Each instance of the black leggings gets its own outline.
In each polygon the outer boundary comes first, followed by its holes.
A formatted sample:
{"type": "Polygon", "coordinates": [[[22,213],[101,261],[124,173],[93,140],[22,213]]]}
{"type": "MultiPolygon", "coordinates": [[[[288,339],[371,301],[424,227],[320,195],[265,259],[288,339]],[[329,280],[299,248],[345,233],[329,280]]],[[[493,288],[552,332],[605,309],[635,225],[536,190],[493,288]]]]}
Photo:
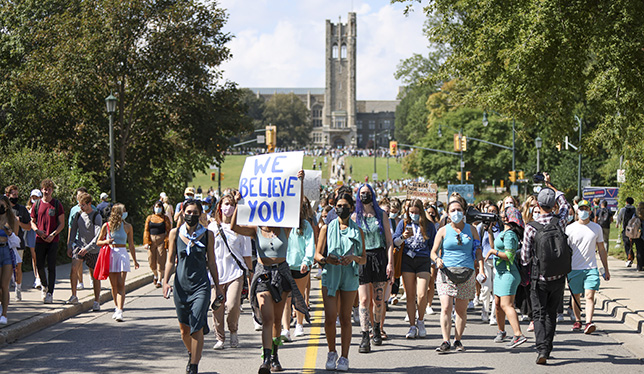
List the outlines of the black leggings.
{"type": "Polygon", "coordinates": [[[636,249],[637,266],[637,270],[642,271],[644,268],[644,240],[640,238],[641,239],[634,239],[633,241],[633,245],[636,249]]]}
{"type": "Polygon", "coordinates": [[[37,242],[35,246],[36,259],[38,272],[42,285],[47,287],[47,292],[53,294],[56,280],[56,265],[58,242],[46,243],[39,243],[37,242]],[[49,277],[48,279],[45,269],[45,262],[46,260],[49,277]]]}

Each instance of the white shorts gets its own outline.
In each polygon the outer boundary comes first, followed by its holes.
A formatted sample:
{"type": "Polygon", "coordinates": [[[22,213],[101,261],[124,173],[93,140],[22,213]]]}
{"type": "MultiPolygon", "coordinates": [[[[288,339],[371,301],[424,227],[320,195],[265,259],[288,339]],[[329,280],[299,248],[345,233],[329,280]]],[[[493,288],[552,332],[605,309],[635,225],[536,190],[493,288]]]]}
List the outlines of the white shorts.
{"type": "Polygon", "coordinates": [[[14,248],[13,250],[16,258],[16,264],[19,264],[23,262],[22,259],[22,255],[24,254],[24,250],[18,250],[14,248]]]}
{"type": "Polygon", "coordinates": [[[112,247],[111,250],[110,269],[110,273],[115,272],[130,272],[130,258],[129,253],[126,247],[112,247]]]}

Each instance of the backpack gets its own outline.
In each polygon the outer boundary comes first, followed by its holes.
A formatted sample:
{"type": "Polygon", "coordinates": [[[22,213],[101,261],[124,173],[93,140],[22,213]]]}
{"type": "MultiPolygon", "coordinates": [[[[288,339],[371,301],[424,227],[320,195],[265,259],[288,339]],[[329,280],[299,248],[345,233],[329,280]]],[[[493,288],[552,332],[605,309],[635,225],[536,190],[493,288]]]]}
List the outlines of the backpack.
{"type": "MultiPolygon", "coordinates": [[[[59,206],[61,205],[59,201],[58,200],[54,198],[49,204],[54,205],[55,209],[55,217],[59,216],[59,206]]],[[[37,226],[38,222],[38,216],[39,208],[41,203],[41,199],[40,199],[35,203],[34,207],[36,212],[34,222],[37,226]]]]}
{"type": "Polygon", "coordinates": [[[624,231],[626,228],[626,227],[630,221],[631,218],[635,215],[636,211],[637,210],[633,207],[627,207],[629,208],[624,208],[624,219],[622,223],[624,231]]]}
{"type": "MultiPolygon", "coordinates": [[[[92,225],[95,226],[95,220],[96,216],[101,212],[96,211],[98,210],[93,210],[90,217],[92,225]]],[[[72,217],[72,222],[78,220],[79,216],[80,218],[81,211],[75,213],[73,219],[72,217]]],[[[107,221],[102,221],[105,222],[107,221]]]]}
{"type": "Polygon", "coordinates": [[[533,249],[531,278],[536,280],[540,275],[546,278],[555,276],[568,274],[571,270],[572,254],[572,250],[569,245],[567,236],[559,225],[559,217],[553,217],[548,225],[544,225],[535,221],[528,224],[537,230],[534,238],[533,249]]]}
{"type": "Polygon", "coordinates": [[[632,216],[625,228],[624,232],[626,236],[630,239],[637,239],[641,238],[641,220],[636,216],[632,216]]]}
{"type": "Polygon", "coordinates": [[[108,203],[108,205],[104,208],[97,212],[101,215],[103,222],[107,222],[111,213],[111,210],[113,206],[113,203],[108,203]]]}
{"type": "Polygon", "coordinates": [[[598,211],[597,215],[598,219],[597,222],[600,226],[605,227],[609,227],[612,220],[612,217],[608,209],[609,208],[602,208],[598,211]]]}

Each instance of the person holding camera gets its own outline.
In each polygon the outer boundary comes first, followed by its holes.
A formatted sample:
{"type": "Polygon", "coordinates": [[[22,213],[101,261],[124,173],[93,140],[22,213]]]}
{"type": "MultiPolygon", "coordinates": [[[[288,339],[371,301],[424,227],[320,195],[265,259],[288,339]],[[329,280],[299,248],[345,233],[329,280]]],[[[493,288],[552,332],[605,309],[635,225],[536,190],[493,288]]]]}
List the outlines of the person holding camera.
{"type": "Polygon", "coordinates": [[[515,335],[506,348],[513,348],[526,342],[527,338],[522,334],[517,314],[514,305],[514,301],[517,289],[521,281],[521,276],[515,262],[520,240],[523,238],[524,224],[520,211],[512,206],[508,206],[501,215],[503,224],[503,231],[494,238],[491,227],[488,227],[489,233],[488,238],[491,248],[485,256],[485,263],[494,255],[494,293],[497,319],[498,323],[498,332],[494,340],[497,343],[502,343],[506,338],[505,325],[505,319],[507,318],[515,335]]]}
{"type": "Polygon", "coordinates": [[[450,222],[438,230],[431,253],[431,257],[440,271],[437,277],[436,286],[441,304],[441,310],[440,321],[443,341],[436,351],[440,353],[447,353],[451,350],[450,340],[452,320],[451,313],[454,304],[456,315],[455,321],[454,348],[458,351],[464,351],[465,349],[461,341],[467,320],[467,308],[469,301],[475,297],[475,260],[479,262],[479,274],[476,278],[482,283],[486,280],[478,233],[473,226],[465,223],[465,216],[466,202],[459,194],[451,197],[447,207],[450,222]]]}
{"type": "MultiPolygon", "coordinates": [[[[494,278],[494,272],[496,256],[492,256],[488,255],[494,247],[494,241],[497,235],[502,231],[498,220],[492,221],[483,221],[477,227],[477,231],[481,239],[482,255],[485,259],[484,264],[484,270],[488,279],[481,285],[481,289],[479,299],[482,305],[481,318],[484,323],[489,322],[490,325],[494,325],[497,323],[495,310],[496,310],[496,299],[493,292],[494,278]],[[490,309],[490,300],[492,304],[490,309]]],[[[496,205],[491,203],[485,206],[484,211],[489,214],[498,215],[499,211],[496,205]]]]}

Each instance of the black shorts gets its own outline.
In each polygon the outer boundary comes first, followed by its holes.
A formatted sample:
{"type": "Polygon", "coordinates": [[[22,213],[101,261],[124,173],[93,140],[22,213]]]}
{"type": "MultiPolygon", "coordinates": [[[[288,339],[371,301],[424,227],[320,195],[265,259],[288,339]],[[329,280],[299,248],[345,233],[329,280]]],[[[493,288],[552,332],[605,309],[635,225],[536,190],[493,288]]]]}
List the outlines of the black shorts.
{"type": "Polygon", "coordinates": [[[416,256],[412,258],[406,254],[402,254],[401,272],[406,273],[413,273],[430,272],[431,268],[431,257],[416,256]]]}
{"type": "MultiPolygon", "coordinates": [[[[258,278],[257,280],[256,293],[262,293],[260,292],[270,291],[269,286],[272,280],[271,273],[266,273],[258,278]]],[[[283,277],[281,282],[282,286],[282,290],[285,292],[290,292],[292,289],[289,280],[283,277]]]]}
{"type": "Polygon", "coordinates": [[[306,277],[310,272],[311,271],[307,271],[307,272],[303,274],[298,270],[291,270],[291,272],[293,279],[301,279],[306,277]]]}
{"type": "Polygon", "coordinates": [[[359,283],[360,285],[387,281],[386,269],[388,262],[387,251],[383,248],[380,248],[372,250],[367,250],[366,253],[367,260],[365,265],[360,265],[359,270],[359,283]]]}

